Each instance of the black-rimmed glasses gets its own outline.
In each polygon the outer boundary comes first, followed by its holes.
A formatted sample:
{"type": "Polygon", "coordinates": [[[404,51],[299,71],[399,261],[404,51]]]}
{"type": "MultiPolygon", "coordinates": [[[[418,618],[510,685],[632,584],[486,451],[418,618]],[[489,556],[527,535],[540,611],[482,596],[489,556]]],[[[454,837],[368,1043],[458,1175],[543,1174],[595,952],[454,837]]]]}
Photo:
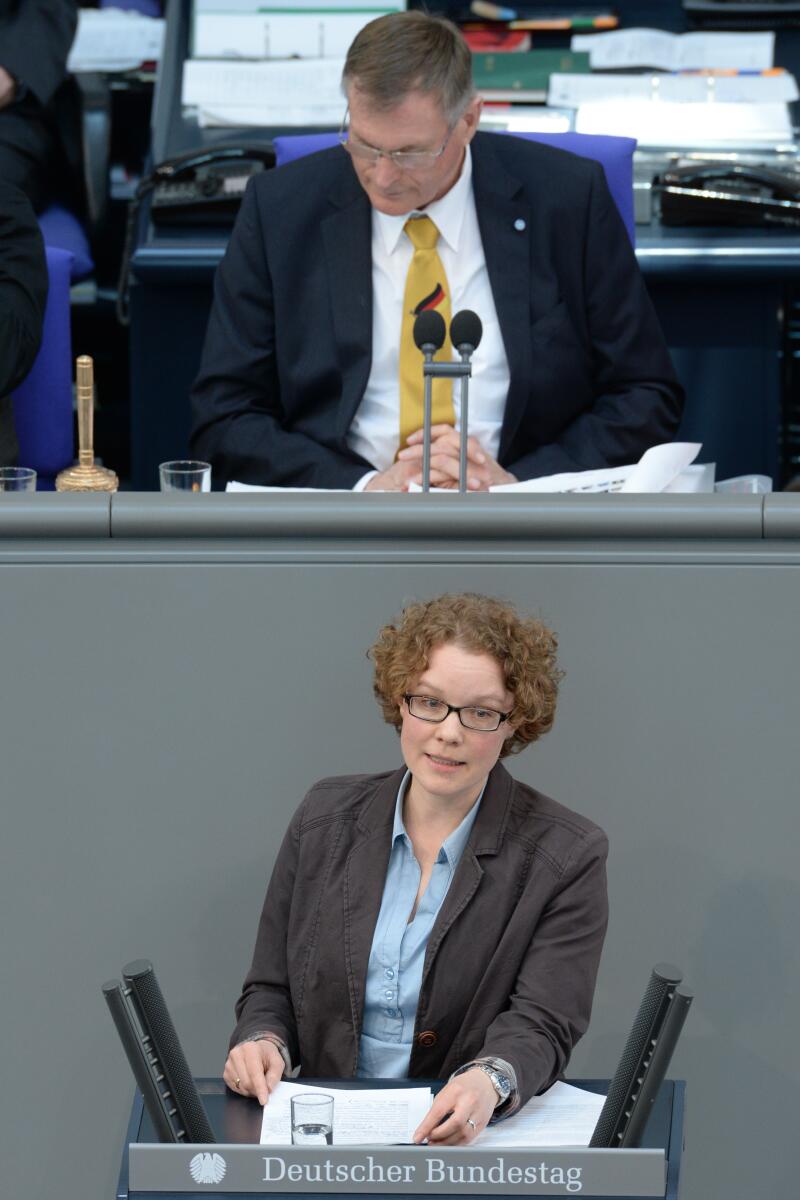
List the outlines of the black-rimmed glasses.
{"type": "Polygon", "coordinates": [[[486,732],[496,731],[503,722],[512,714],[499,712],[495,710],[478,706],[453,706],[443,701],[429,696],[405,694],[403,698],[411,715],[421,720],[433,723],[442,723],[452,712],[456,713],[462,726],[470,730],[486,732]]]}
{"type": "Polygon", "coordinates": [[[353,157],[364,163],[374,165],[381,158],[387,158],[400,169],[423,169],[431,166],[443,155],[455,128],[455,123],[450,127],[446,137],[440,148],[434,151],[406,151],[402,150],[392,151],[381,150],[364,143],[349,133],[347,124],[349,113],[349,107],[345,112],[339,134],[339,141],[347,152],[353,157]]]}

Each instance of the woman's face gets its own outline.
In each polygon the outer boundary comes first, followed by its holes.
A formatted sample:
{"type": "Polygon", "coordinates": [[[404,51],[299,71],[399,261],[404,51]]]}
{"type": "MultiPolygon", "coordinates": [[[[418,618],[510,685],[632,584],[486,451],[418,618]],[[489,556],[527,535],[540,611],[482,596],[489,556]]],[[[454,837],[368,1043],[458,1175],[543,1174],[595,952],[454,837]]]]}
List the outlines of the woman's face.
{"type": "MultiPolygon", "coordinates": [[[[400,735],[403,757],[413,777],[412,792],[417,799],[465,810],[477,799],[488,775],[498,759],[504,742],[515,728],[508,722],[502,722],[496,731],[488,732],[467,729],[460,723],[459,716],[451,711],[442,723],[428,722],[411,715],[404,700],[400,704],[402,723],[400,735]]],[[[429,696],[457,707],[474,706],[507,713],[513,708],[514,696],[508,691],[500,664],[489,654],[471,652],[454,643],[446,643],[434,647],[430,654],[428,667],[408,688],[408,694],[429,696]]]]}

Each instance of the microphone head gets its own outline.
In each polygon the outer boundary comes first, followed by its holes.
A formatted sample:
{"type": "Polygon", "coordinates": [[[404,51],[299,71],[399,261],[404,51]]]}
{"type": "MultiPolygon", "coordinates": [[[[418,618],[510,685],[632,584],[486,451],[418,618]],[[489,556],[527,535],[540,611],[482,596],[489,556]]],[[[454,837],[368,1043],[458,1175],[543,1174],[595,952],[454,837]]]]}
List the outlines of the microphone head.
{"type": "Polygon", "coordinates": [[[422,351],[431,350],[435,352],[443,345],[446,335],[446,328],[444,320],[440,313],[433,309],[422,310],[416,319],[413,328],[413,337],[416,345],[422,351]]]}
{"type": "Polygon", "coordinates": [[[482,336],[482,322],[476,313],[470,310],[462,310],[453,317],[450,328],[450,336],[452,344],[459,352],[471,353],[479,346],[482,336]]]}

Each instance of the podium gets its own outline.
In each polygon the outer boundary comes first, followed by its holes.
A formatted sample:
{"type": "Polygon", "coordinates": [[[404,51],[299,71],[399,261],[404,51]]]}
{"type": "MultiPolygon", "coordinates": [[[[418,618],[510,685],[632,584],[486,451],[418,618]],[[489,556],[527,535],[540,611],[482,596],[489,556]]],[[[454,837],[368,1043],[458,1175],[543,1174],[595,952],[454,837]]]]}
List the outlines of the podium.
{"type": "MultiPolygon", "coordinates": [[[[205,1079],[196,1081],[218,1143],[209,1146],[155,1144],[155,1134],[138,1090],[134,1099],[116,1194],[117,1200],[170,1200],[174,1197],[257,1195],[286,1196],[336,1194],[350,1198],[366,1194],[411,1195],[433,1200],[434,1196],[589,1196],[605,1200],[643,1200],[651,1197],[678,1200],[685,1083],[665,1080],[657,1096],[641,1148],[634,1150],[603,1150],[583,1148],[428,1148],[403,1146],[314,1148],[259,1146],[261,1111],[258,1102],[232,1094],[219,1079],[205,1079]]],[[[607,1091],[608,1081],[576,1080],[574,1085],[601,1093],[607,1091]]],[[[313,1084],[342,1086],[342,1081],[308,1080],[313,1084]]],[[[374,1079],[361,1086],[381,1086],[374,1079]]],[[[385,1086],[398,1086],[394,1079],[385,1086]]]]}

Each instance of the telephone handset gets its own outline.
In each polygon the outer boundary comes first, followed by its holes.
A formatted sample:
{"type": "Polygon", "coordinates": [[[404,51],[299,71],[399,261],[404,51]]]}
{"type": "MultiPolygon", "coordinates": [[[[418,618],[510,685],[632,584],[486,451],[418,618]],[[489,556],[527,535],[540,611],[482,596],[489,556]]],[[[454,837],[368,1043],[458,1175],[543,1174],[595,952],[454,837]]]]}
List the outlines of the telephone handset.
{"type": "Polygon", "coordinates": [[[768,227],[800,227],[800,173],[766,166],[731,162],[707,162],[667,168],[654,182],[655,191],[660,195],[661,220],[664,225],[726,225],[768,227]]]}
{"type": "Polygon", "coordinates": [[[117,315],[122,326],[129,323],[128,309],[130,264],[140,207],[145,198],[152,193],[151,216],[155,224],[232,225],[248,182],[255,175],[275,165],[275,151],[270,143],[246,145],[223,144],[190,152],[158,164],[149,175],[142,179],[129,206],[125,238],[117,290],[117,315]]]}
{"type": "Polygon", "coordinates": [[[269,144],[255,145],[225,145],[188,153],[158,165],[148,180],[148,190],[152,190],[151,217],[155,224],[232,224],[249,179],[275,164],[274,148],[269,144]]]}

